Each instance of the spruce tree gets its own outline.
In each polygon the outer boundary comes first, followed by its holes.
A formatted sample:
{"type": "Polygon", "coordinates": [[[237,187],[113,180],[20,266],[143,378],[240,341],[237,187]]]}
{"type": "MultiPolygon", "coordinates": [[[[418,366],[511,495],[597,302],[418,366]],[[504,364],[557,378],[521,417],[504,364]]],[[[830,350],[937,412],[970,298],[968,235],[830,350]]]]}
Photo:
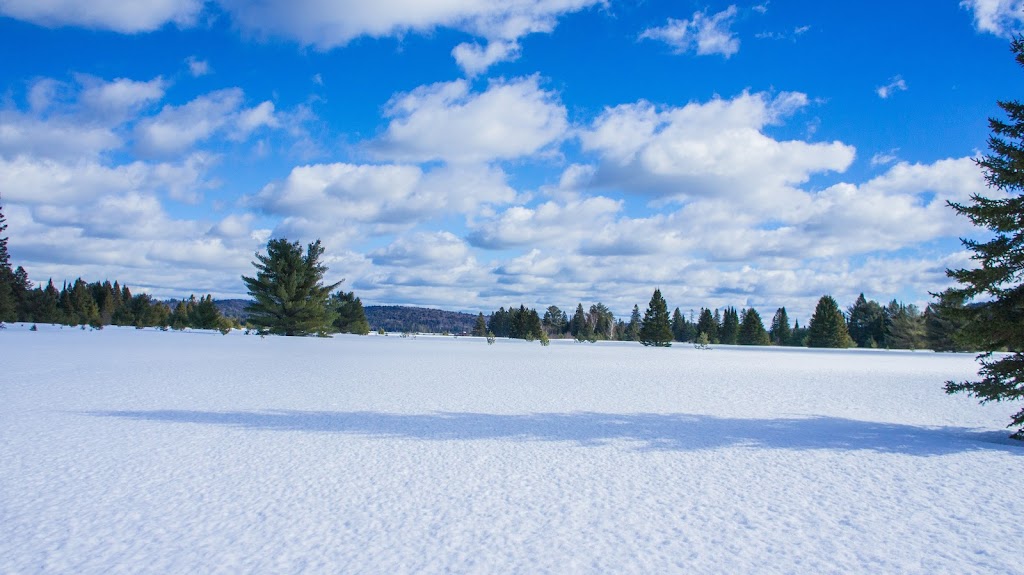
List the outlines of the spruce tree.
{"type": "Polygon", "coordinates": [[[739,315],[736,309],[730,306],[725,309],[723,313],[721,327],[719,333],[719,341],[723,344],[735,345],[738,341],[739,325],[739,315]]]}
{"type": "Polygon", "coordinates": [[[640,329],[643,322],[638,306],[635,304],[631,314],[629,323],[625,327],[625,334],[624,339],[628,341],[640,341],[640,329]]]}
{"type": "Polygon", "coordinates": [[[866,299],[862,292],[853,305],[848,310],[848,328],[851,337],[858,346],[865,348],[886,346],[885,335],[885,311],[878,302],[866,299]]]}
{"type": "Polygon", "coordinates": [[[481,311],[476,318],[476,322],[473,329],[471,333],[472,336],[481,337],[485,337],[488,331],[486,321],[484,316],[481,311]]]}
{"type": "Polygon", "coordinates": [[[0,205],[0,327],[6,322],[17,321],[17,302],[14,291],[15,278],[11,266],[8,250],[8,237],[2,235],[7,228],[5,217],[2,210],[2,205],[0,205]]]}
{"type": "Polygon", "coordinates": [[[825,295],[820,299],[812,316],[808,328],[808,346],[818,348],[841,348],[850,347],[853,343],[848,333],[846,321],[835,300],[830,295],[825,295]]]}
{"type": "Polygon", "coordinates": [[[676,307],[673,312],[671,322],[671,328],[674,341],[679,342],[687,341],[687,325],[686,321],[678,307],[676,307]]]}
{"type": "Polygon", "coordinates": [[[789,324],[788,316],[784,306],[778,309],[773,317],[769,333],[771,343],[775,345],[789,345],[791,337],[791,330],[789,324]]]}
{"type": "MultiPolygon", "coordinates": [[[[994,199],[974,194],[969,204],[951,203],[957,213],[968,217],[974,225],[989,229],[992,238],[986,241],[962,240],[964,246],[974,253],[971,257],[978,265],[969,269],[948,270],[947,274],[960,284],[947,292],[947,297],[970,303],[962,308],[961,315],[965,324],[963,335],[968,342],[986,352],[979,356],[981,381],[946,382],[946,393],[964,392],[980,398],[981,402],[1024,400],[1024,194],[1024,104],[1018,101],[999,101],[998,105],[1006,114],[1007,120],[991,118],[989,124],[992,134],[988,141],[990,153],[977,160],[990,187],[1005,193],[1007,197],[994,199]],[[992,352],[1004,349],[1010,350],[1010,354],[993,357],[992,352]]],[[[1018,428],[1012,437],[1024,440],[1024,407],[1011,417],[1010,427],[1018,428]]],[[[1018,64],[1024,67],[1024,37],[1018,36],[1011,41],[1011,49],[1018,64]]]]}
{"type": "Polygon", "coordinates": [[[212,295],[208,294],[200,299],[191,311],[189,315],[189,322],[191,326],[196,329],[219,329],[221,325],[222,315],[212,299],[212,295]]]}
{"type": "Polygon", "coordinates": [[[764,328],[762,320],[758,312],[755,309],[751,308],[744,312],[743,319],[740,325],[737,341],[739,345],[770,345],[769,335],[764,328]]]}
{"type": "Polygon", "coordinates": [[[255,253],[256,261],[252,262],[257,271],[256,277],[242,277],[250,295],[255,300],[246,308],[249,313],[248,323],[256,327],[262,333],[291,336],[324,335],[329,331],[335,315],[328,305],[330,294],[341,282],[323,286],[322,280],[327,268],[318,262],[324,251],[319,240],[309,244],[304,256],[300,243],[282,239],[270,239],[267,245],[267,255],[255,253]]]}
{"type": "Polygon", "coordinates": [[[670,320],[666,302],[662,296],[660,289],[655,289],[643,319],[639,335],[639,341],[645,346],[670,347],[673,339],[670,324],[670,320]]]}
{"type": "MultiPolygon", "coordinates": [[[[367,335],[370,331],[370,326],[366,317],[364,308],[360,298],[356,297],[353,292],[340,291],[331,298],[331,306],[337,316],[333,323],[334,329],[340,333],[348,333],[362,335],[367,335]]],[[[478,319],[482,322],[482,313],[478,319]]],[[[486,332],[486,326],[484,326],[484,332],[486,332]]]]}
{"type": "Polygon", "coordinates": [[[697,336],[702,333],[707,336],[709,343],[717,343],[718,326],[712,314],[710,309],[702,308],[696,327],[697,336]]]}

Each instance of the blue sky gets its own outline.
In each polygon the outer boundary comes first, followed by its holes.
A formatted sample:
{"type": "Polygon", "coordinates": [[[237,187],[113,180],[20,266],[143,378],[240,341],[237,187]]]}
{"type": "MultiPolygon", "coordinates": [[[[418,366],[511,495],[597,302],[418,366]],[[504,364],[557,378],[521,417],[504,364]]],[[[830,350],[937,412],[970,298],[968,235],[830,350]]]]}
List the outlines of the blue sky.
{"type": "Polygon", "coordinates": [[[957,238],[979,234],[944,204],[989,191],[972,159],[986,150],[987,117],[1000,113],[995,101],[1017,97],[1024,77],[1008,50],[1008,37],[1022,27],[1024,8],[1019,0],[877,3],[546,0],[483,1],[160,0],[156,1],[5,0],[0,8],[0,186],[12,256],[35,280],[116,279],[163,298],[211,292],[217,297],[245,297],[240,275],[251,273],[253,254],[271,237],[324,242],[330,282],[341,279],[368,304],[410,304],[476,312],[512,305],[572,307],[602,301],[620,316],[645,303],[659,286],[672,308],[756,307],[767,318],[781,305],[805,322],[819,295],[829,293],[846,306],[858,295],[924,304],[948,283],[943,270],[970,262],[957,238]]]}

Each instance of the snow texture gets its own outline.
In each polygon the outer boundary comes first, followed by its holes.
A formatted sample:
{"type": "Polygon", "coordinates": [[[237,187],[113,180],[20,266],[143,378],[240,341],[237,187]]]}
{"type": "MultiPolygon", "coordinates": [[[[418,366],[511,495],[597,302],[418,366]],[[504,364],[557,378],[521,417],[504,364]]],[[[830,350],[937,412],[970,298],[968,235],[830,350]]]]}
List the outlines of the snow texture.
{"type": "Polygon", "coordinates": [[[109,328],[100,331],[14,324],[0,334],[0,573],[28,573],[888,573],[953,574],[1022,572],[1019,531],[1024,504],[1019,488],[1024,446],[1006,438],[1012,404],[979,405],[972,398],[944,395],[943,381],[976,376],[973,355],[918,352],[719,347],[703,352],[685,344],[662,350],[633,344],[529,343],[502,339],[490,347],[480,338],[347,336],[319,339],[109,328]]]}

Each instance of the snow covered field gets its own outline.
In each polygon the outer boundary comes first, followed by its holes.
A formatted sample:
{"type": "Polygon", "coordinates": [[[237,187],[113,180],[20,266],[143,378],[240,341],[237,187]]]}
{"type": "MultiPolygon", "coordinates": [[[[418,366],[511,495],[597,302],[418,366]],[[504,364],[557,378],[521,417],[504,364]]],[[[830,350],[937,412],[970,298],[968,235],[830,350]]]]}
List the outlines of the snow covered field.
{"type": "Polygon", "coordinates": [[[476,338],[347,336],[302,339],[109,328],[99,331],[16,325],[0,332],[0,573],[923,573],[1020,573],[1024,446],[1008,440],[1005,426],[1017,405],[979,405],[971,398],[943,394],[942,381],[975,376],[973,355],[906,352],[719,347],[703,352],[686,345],[656,350],[633,344],[530,343],[500,339],[493,347],[476,338]]]}

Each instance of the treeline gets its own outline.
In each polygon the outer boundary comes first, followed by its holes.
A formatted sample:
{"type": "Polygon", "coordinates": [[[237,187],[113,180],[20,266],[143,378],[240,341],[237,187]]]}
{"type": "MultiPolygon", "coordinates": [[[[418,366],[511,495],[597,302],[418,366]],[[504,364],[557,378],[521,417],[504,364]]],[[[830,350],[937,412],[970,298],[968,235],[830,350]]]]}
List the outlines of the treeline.
{"type": "MultiPolygon", "coordinates": [[[[884,306],[873,300],[867,300],[862,293],[844,314],[831,296],[821,297],[809,324],[802,326],[798,320],[791,322],[784,306],[776,310],[767,329],[758,311],[753,308],[739,309],[731,306],[723,309],[700,308],[699,312],[690,309],[688,317],[677,306],[667,320],[672,341],[698,344],[761,345],[812,347],[851,347],[905,349],[932,349],[936,351],[968,351],[968,346],[957,339],[961,327],[956,310],[963,305],[944,300],[931,304],[922,312],[916,306],[893,300],[884,306]]],[[[500,308],[487,318],[480,313],[472,334],[531,340],[540,339],[542,334],[550,338],[572,338],[578,341],[644,341],[643,331],[652,307],[641,317],[639,306],[635,305],[628,319],[617,319],[608,307],[599,302],[586,308],[579,302],[571,317],[556,305],[549,306],[542,314],[526,306],[500,308]]]]}
{"type": "Polygon", "coordinates": [[[45,286],[33,288],[26,275],[14,293],[14,307],[3,317],[4,321],[92,326],[97,329],[107,325],[143,327],[160,327],[228,330],[242,325],[221,315],[210,294],[198,299],[194,295],[186,300],[175,302],[173,306],[154,299],[147,293],[133,294],[128,287],[109,281],[88,283],[79,278],[72,283],[65,282],[59,291],[50,279],[45,286]]]}
{"type": "Polygon", "coordinates": [[[430,333],[444,333],[459,334],[468,333],[474,328],[476,316],[465,313],[437,309],[406,306],[366,306],[365,311],[366,317],[373,330],[383,330],[391,332],[430,333]]]}

